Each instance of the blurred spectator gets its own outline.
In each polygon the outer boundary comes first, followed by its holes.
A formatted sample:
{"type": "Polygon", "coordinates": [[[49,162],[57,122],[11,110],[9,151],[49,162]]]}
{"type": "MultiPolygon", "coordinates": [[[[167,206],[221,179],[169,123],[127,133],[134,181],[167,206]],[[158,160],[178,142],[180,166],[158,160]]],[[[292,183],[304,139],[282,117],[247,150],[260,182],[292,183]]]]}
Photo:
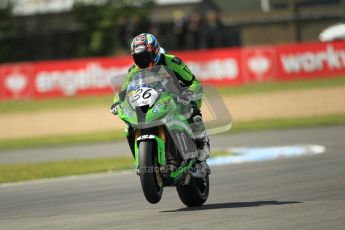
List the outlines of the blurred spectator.
{"type": "Polygon", "coordinates": [[[118,21],[117,22],[117,32],[119,40],[120,45],[122,50],[120,51],[123,52],[129,52],[128,50],[129,44],[133,37],[136,35],[138,27],[137,25],[139,20],[138,17],[134,16],[129,19],[125,17],[119,17],[118,21]]]}
{"type": "Polygon", "coordinates": [[[137,34],[139,34],[141,33],[137,30],[141,30],[140,29],[138,25],[140,21],[140,18],[137,16],[132,16],[129,21],[127,27],[129,37],[128,42],[129,45],[131,41],[137,34]]]}
{"type": "Polygon", "coordinates": [[[148,32],[149,33],[153,34],[155,37],[159,37],[160,31],[160,27],[158,23],[151,22],[150,25],[148,32]]]}
{"type": "Polygon", "coordinates": [[[187,26],[187,21],[185,16],[184,15],[183,11],[179,10],[177,10],[173,12],[174,23],[174,27],[173,30],[176,40],[177,49],[185,49],[186,47],[187,26]]]}
{"type": "Polygon", "coordinates": [[[127,24],[127,21],[125,17],[121,17],[118,19],[117,26],[117,32],[121,49],[123,49],[127,50],[129,36],[127,24]]]}
{"type": "Polygon", "coordinates": [[[199,49],[201,46],[201,24],[201,17],[200,13],[195,11],[195,12],[192,13],[189,23],[188,27],[191,37],[191,47],[189,48],[195,49],[199,49]]]}
{"type": "Polygon", "coordinates": [[[207,48],[212,48],[221,47],[222,45],[222,33],[223,25],[216,11],[210,10],[211,11],[207,11],[206,16],[206,27],[205,25],[206,31],[206,42],[207,48]]]}

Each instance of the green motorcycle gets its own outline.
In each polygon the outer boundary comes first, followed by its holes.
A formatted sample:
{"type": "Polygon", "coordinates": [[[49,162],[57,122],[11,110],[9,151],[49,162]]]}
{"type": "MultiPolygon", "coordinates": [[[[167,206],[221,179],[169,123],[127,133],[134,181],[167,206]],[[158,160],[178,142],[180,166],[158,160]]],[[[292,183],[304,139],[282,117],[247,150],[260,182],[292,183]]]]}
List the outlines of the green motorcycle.
{"type": "MultiPolygon", "coordinates": [[[[158,66],[151,68],[142,70],[133,76],[129,81],[127,89],[123,90],[119,93],[122,102],[119,106],[118,113],[119,117],[127,124],[126,134],[130,147],[135,159],[136,171],[140,178],[142,190],[147,201],[151,203],[158,203],[161,199],[164,187],[169,186],[175,186],[178,194],[182,202],[189,207],[202,205],[208,199],[209,191],[209,176],[198,178],[191,176],[195,165],[195,160],[198,154],[192,131],[193,124],[189,124],[188,119],[190,119],[192,108],[190,104],[182,97],[184,90],[179,84],[177,79],[171,71],[162,66],[158,66]]],[[[193,101],[199,98],[192,98],[193,101]]]]}

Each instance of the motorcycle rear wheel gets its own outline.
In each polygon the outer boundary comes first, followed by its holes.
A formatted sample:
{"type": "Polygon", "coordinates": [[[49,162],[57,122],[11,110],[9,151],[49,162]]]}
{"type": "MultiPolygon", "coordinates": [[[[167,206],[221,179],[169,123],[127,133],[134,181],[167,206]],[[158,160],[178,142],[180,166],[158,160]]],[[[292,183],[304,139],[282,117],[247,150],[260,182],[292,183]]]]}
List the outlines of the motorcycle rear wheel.
{"type": "Polygon", "coordinates": [[[176,189],[180,199],[186,206],[191,207],[200,206],[204,204],[207,201],[209,193],[209,176],[207,175],[206,177],[201,179],[199,178],[194,178],[192,177],[188,185],[180,186],[176,186],[176,189]]]}

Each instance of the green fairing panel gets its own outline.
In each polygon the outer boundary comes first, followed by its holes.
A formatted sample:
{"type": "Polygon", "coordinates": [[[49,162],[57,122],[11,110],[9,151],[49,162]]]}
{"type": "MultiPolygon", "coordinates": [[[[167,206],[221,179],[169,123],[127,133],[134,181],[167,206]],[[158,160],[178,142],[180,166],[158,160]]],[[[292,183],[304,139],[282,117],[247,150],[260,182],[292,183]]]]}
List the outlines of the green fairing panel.
{"type": "Polygon", "coordinates": [[[159,99],[152,108],[149,109],[146,116],[146,122],[151,122],[157,120],[158,120],[170,112],[170,111],[175,109],[176,108],[176,104],[175,103],[172,99],[169,93],[162,93],[159,99]]]}
{"type": "Polygon", "coordinates": [[[169,116],[164,119],[166,123],[165,123],[168,127],[170,129],[183,131],[192,136],[192,133],[187,120],[188,118],[181,114],[181,113],[178,109],[178,107],[174,101],[169,93],[163,93],[157,103],[153,107],[148,110],[146,117],[146,122],[150,123],[151,122],[162,119],[165,115],[169,114],[169,116]],[[169,125],[169,120],[171,120],[175,121],[173,124],[169,125]]]}
{"type": "Polygon", "coordinates": [[[179,167],[179,169],[177,171],[173,172],[170,174],[170,178],[176,179],[175,180],[185,172],[192,167],[193,163],[193,161],[190,161],[189,164],[183,167],[179,167]]]}
{"type": "Polygon", "coordinates": [[[177,120],[170,122],[172,123],[168,122],[167,121],[166,125],[169,130],[176,130],[184,132],[190,137],[193,138],[193,134],[191,129],[187,121],[185,120],[179,120],[175,119],[177,120]]]}
{"type": "Polygon", "coordinates": [[[130,106],[127,100],[125,100],[121,105],[119,110],[118,111],[118,115],[120,119],[125,121],[133,125],[138,123],[137,115],[130,106]]]}

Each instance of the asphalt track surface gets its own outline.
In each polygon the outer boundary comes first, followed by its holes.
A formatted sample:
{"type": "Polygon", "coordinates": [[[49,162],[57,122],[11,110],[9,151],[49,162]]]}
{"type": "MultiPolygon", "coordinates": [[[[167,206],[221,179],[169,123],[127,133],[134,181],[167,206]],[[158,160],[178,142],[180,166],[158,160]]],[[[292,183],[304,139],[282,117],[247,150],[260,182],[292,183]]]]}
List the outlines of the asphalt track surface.
{"type": "Polygon", "coordinates": [[[326,146],[326,153],[317,155],[287,158],[270,161],[212,167],[210,197],[205,205],[197,208],[185,208],[180,201],[174,188],[166,188],[161,203],[154,205],[147,203],[142,194],[138,177],[132,172],[114,173],[14,184],[0,185],[0,229],[8,230],[15,229],[140,229],[287,229],[345,229],[345,161],[344,142],[345,126],[336,127],[297,129],[249,133],[219,137],[213,140],[213,145],[221,143],[225,146],[238,140],[237,146],[259,146],[301,144],[317,144],[326,146]]]}
{"type": "MultiPolygon", "coordinates": [[[[227,135],[222,135],[212,136],[211,139],[212,150],[222,149],[230,147],[247,147],[268,146],[306,144],[323,144],[327,140],[331,138],[340,138],[345,136],[345,126],[341,126],[339,127],[307,128],[299,129],[292,129],[280,131],[270,131],[250,132],[227,135]]],[[[0,164],[13,163],[21,163],[34,162],[67,160],[78,159],[110,157],[123,156],[127,156],[131,155],[127,142],[115,142],[113,143],[89,144],[60,147],[38,148],[15,150],[0,151],[0,164]]]]}

